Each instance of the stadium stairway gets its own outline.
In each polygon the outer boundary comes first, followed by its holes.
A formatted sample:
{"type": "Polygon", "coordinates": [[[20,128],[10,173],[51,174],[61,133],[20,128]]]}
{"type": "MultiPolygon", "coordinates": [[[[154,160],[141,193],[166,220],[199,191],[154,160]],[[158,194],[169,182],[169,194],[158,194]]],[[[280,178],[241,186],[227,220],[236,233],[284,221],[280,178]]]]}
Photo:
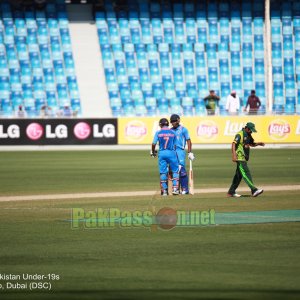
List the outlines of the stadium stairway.
{"type": "Polygon", "coordinates": [[[93,19],[91,5],[68,5],[67,9],[69,20],[69,27],[73,48],[73,54],[76,67],[76,71],[81,99],[82,115],[85,117],[110,117],[111,113],[105,81],[105,77],[99,45],[97,32],[93,19]]]}

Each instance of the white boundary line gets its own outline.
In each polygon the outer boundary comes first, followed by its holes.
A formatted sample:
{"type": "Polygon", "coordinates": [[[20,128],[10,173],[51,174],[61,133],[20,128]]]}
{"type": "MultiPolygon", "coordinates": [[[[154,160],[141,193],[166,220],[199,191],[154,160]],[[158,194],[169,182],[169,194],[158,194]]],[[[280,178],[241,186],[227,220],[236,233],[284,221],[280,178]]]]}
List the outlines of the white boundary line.
{"type": "MultiPolygon", "coordinates": [[[[158,193],[155,191],[134,191],[130,192],[107,192],[91,193],[57,194],[34,195],[18,196],[0,196],[0,202],[19,201],[29,201],[52,200],[73,199],[96,198],[101,198],[124,197],[149,196],[153,196],[158,193]]],[[[274,186],[270,185],[263,187],[264,191],[296,191],[300,190],[300,185],[292,185],[274,186]]],[[[222,193],[226,194],[228,190],[227,188],[203,188],[199,189],[195,189],[195,194],[201,194],[222,193]]],[[[243,192],[248,191],[249,193],[249,188],[245,187],[242,187],[238,190],[243,192]]]]}

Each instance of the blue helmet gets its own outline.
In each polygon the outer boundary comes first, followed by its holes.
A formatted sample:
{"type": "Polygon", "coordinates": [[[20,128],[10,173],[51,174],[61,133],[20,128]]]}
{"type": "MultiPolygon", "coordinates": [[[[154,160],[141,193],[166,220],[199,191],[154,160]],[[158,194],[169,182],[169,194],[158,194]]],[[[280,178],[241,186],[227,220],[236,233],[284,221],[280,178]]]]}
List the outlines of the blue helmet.
{"type": "Polygon", "coordinates": [[[161,127],[165,126],[169,126],[169,122],[166,118],[162,118],[161,120],[160,118],[159,124],[161,127]]]}
{"type": "Polygon", "coordinates": [[[176,122],[180,120],[180,116],[176,114],[172,114],[170,118],[170,122],[176,122]]]}

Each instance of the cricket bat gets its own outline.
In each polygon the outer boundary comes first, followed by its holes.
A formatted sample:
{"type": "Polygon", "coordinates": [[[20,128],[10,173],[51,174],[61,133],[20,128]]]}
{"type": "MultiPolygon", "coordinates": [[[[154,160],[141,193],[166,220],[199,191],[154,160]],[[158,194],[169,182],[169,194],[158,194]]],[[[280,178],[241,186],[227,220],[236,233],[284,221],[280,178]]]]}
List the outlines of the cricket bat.
{"type": "Polygon", "coordinates": [[[192,160],[190,160],[189,175],[189,193],[192,195],[194,195],[194,179],[192,165],[192,160]]]}

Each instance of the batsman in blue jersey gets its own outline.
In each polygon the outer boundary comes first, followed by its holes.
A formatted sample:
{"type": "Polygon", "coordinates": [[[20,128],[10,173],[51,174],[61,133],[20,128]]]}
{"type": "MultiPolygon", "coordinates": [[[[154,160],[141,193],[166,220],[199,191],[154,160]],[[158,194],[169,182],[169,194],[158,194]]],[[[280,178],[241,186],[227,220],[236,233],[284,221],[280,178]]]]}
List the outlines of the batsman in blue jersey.
{"type": "Polygon", "coordinates": [[[172,126],[171,130],[175,132],[176,136],[176,142],[175,142],[177,157],[178,155],[179,165],[179,182],[182,190],[181,194],[189,194],[188,180],[188,176],[185,165],[186,155],[185,147],[187,143],[188,151],[188,157],[190,160],[194,160],[195,158],[194,154],[190,151],[192,151],[192,145],[188,130],[184,127],[180,125],[180,118],[177,114],[173,114],[170,118],[170,123],[171,121],[172,126]]]}
{"type": "Polygon", "coordinates": [[[160,177],[161,189],[161,193],[164,197],[168,195],[168,177],[169,167],[173,174],[172,182],[173,186],[172,194],[177,195],[180,193],[178,188],[179,184],[179,165],[175,150],[175,146],[176,136],[174,132],[169,127],[169,122],[166,118],[162,118],[159,122],[160,130],[156,132],[153,141],[150,153],[151,157],[156,157],[157,152],[155,149],[157,143],[159,143],[159,149],[158,158],[160,177]]]}

